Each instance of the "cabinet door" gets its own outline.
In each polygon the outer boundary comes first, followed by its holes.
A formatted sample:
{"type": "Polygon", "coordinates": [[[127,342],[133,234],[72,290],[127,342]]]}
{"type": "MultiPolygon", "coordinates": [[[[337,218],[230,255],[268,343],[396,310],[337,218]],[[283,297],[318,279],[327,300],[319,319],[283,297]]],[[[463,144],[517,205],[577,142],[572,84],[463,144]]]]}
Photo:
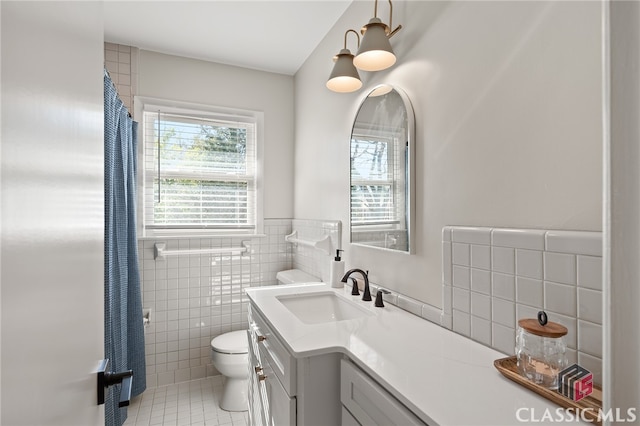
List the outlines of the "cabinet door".
{"type": "Polygon", "coordinates": [[[271,365],[267,360],[266,357],[262,357],[263,372],[265,377],[261,382],[264,383],[268,407],[266,411],[268,416],[268,424],[275,426],[285,426],[289,425],[296,426],[296,398],[289,396],[276,375],[271,365]]]}
{"type": "Polygon", "coordinates": [[[258,357],[259,353],[257,349],[257,345],[255,340],[255,336],[252,336],[251,331],[248,330],[249,338],[248,388],[249,412],[249,423],[253,426],[263,426],[267,424],[267,403],[266,390],[263,381],[259,380],[264,371],[258,357]]]}
{"type": "Polygon", "coordinates": [[[251,326],[256,336],[258,347],[261,353],[260,358],[262,360],[266,358],[270,363],[276,374],[289,395],[296,395],[296,390],[297,372],[295,366],[295,360],[285,347],[278,337],[267,324],[265,320],[254,310],[250,308],[251,326]]]}
{"type": "Polygon", "coordinates": [[[341,360],[341,400],[343,405],[360,424],[368,426],[373,425],[387,426],[392,425],[417,425],[424,426],[425,424],[388,392],[357,367],[348,361],[341,360]]]}

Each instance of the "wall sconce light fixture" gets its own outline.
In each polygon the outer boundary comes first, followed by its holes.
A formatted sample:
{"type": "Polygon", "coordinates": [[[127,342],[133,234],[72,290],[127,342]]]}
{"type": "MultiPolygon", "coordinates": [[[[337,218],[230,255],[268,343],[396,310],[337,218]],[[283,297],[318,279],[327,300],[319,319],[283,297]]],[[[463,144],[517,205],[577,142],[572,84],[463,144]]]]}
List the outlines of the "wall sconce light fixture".
{"type": "Polygon", "coordinates": [[[391,0],[388,0],[390,11],[389,25],[384,24],[377,16],[378,0],[375,0],[374,9],[374,17],[360,30],[363,37],[361,44],[359,34],[354,30],[350,29],[345,32],[344,39],[344,48],[333,58],[335,65],[325,86],[335,92],[346,93],[355,91],[363,87],[358,73],[358,69],[366,71],[379,71],[391,67],[396,61],[396,57],[391,47],[389,39],[402,28],[401,24],[391,31],[393,8],[391,0]],[[358,53],[354,56],[347,47],[347,34],[352,31],[357,37],[358,45],[358,53]]]}
{"type": "Polygon", "coordinates": [[[389,0],[390,12],[389,25],[384,24],[377,16],[377,12],[378,0],[375,0],[374,9],[374,17],[361,30],[363,38],[357,54],[353,60],[353,63],[358,69],[366,71],[379,71],[390,67],[397,61],[390,44],[389,39],[399,31],[403,27],[400,25],[392,30],[392,18],[393,8],[391,0],[389,0]]]}
{"type": "Polygon", "coordinates": [[[351,29],[350,29],[345,32],[344,39],[344,47],[333,59],[335,63],[334,67],[326,84],[327,88],[335,92],[346,93],[355,91],[361,88],[362,84],[357,70],[353,63],[354,56],[347,47],[347,36],[349,32],[353,32],[356,35],[358,43],[358,48],[360,45],[360,39],[358,33],[351,29]]]}

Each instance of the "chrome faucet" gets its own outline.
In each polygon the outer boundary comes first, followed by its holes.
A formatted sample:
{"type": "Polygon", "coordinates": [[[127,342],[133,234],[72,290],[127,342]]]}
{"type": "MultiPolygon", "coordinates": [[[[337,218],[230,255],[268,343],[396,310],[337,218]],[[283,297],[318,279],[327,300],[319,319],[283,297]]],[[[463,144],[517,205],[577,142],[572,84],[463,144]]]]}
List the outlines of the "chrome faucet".
{"type": "Polygon", "coordinates": [[[356,272],[360,273],[363,277],[364,281],[364,290],[362,300],[365,301],[371,301],[372,299],[370,293],[369,283],[368,276],[368,271],[366,272],[360,269],[352,269],[346,272],[341,281],[341,282],[346,283],[351,274],[356,272]]]}

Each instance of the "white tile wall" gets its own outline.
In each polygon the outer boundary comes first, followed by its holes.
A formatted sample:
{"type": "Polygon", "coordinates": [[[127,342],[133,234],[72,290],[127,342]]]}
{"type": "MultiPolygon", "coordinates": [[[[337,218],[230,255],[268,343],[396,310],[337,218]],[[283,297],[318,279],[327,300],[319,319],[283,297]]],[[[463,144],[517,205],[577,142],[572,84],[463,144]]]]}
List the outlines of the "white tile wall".
{"type": "Polygon", "coordinates": [[[119,96],[130,113],[133,114],[133,97],[137,94],[138,74],[138,56],[139,50],[135,47],[110,43],[104,43],[104,51],[105,67],[108,71],[111,78],[116,87],[119,96]]]}
{"type": "Polygon", "coordinates": [[[336,250],[341,248],[341,221],[327,221],[300,219],[293,219],[291,222],[292,232],[297,230],[297,238],[306,241],[317,241],[329,235],[331,241],[331,245],[330,254],[319,249],[299,244],[291,244],[293,251],[293,268],[300,269],[317,277],[327,283],[330,279],[330,262],[334,260],[336,250]]]}
{"type": "Polygon", "coordinates": [[[444,227],[443,232],[443,272],[443,304],[440,325],[508,354],[514,354],[517,320],[523,318],[535,318],[538,311],[544,309],[551,320],[562,324],[569,329],[565,338],[568,348],[567,354],[570,362],[578,362],[593,372],[596,383],[602,383],[602,238],[601,232],[557,231],[471,227],[444,227]]]}
{"type": "Polygon", "coordinates": [[[160,386],[218,374],[210,362],[210,342],[213,337],[228,331],[248,328],[247,311],[248,301],[244,292],[244,288],[276,284],[276,272],[292,268],[293,247],[283,239],[291,230],[291,219],[265,220],[264,229],[266,236],[249,238],[224,238],[156,239],[140,239],[139,244],[140,265],[144,308],[152,308],[152,323],[145,329],[147,373],[148,387],[160,386]],[[192,249],[228,246],[238,246],[244,241],[248,241],[249,251],[243,255],[197,255],[175,256],[154,260],[153,245],[158,241],[167,243],[167,249],[192,249]]]}
{"type": "MultiPolygon", "coordinates": [[[[412,314],[439,325],[443,325],[443,311],[433,306],[388,289],[376,283],[370,282],[370,289],[372,297],[375,298],[377,291],[384,288],[383,300],[385,304],[391,304],[412,314]]],[[[451,306],[454,304],[453,299],[455,296],[456,303],[460,303],[464,306],[470,306],[470,294],[468,290],[461,289],[448,286],[443,296],[449,307],[449,322],[452,322],[451,313],[451,306]]],[[[451,329],[451,326],[446,327],[451,329]]]]}
{"type": "MultiPolygon", "coordinates": [[[[397,306],[415,315],[422,316],[423,304],[413,299],[403,295],[398,295],[397,300],[397,306]]],[[[374,295],[375,297],[375,292],[374,295]]]]}
{"type": "MultiPolygon", "coordinates": [[[[139,244],[143,298],[143,307],[152,309],[152,322],[145,330],[148,387],[161,386],[219,374],[210,362],[210,342],[213,337],[228,331],[246,329],[248,300],[244,292],[244,288],[277,284],[276,275],[278,271],[297,268],[328,281],[329,264],[333,257],[319,250],[286,242],[284,237],[292,232],[294,223],[300,239],[315,240],[328,234],[336,245],[341,241],[341,225],[339,221],[321,221],[281,219],[267,219],[264,223],[265,237],[239,238],[140,239],[139,244]],[[250,251],[243,255],[186,255],[154,259],[153,247],[156,242],[165,242],[167,250],[239,246],[246,240],[250,251]]],[[[431,312],[433,319],[439,315],[431,312]]]]}

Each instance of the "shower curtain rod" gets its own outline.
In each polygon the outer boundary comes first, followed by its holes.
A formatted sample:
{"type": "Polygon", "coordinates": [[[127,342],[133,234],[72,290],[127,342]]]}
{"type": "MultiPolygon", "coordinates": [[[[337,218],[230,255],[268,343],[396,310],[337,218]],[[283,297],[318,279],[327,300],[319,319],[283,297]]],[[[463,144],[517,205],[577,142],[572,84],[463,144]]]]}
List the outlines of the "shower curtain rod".
{"type": "Polygon", "coordinates": [[[242,254],[248,252],[247,241],[242,241],[242,247],[222,247],[199,249],[166,250],[166,243],[154,243],[154,259],[163,258],[167,256],[192,255],[197,254],[223,254],[227,253],[236,254],[242,254]]]}

